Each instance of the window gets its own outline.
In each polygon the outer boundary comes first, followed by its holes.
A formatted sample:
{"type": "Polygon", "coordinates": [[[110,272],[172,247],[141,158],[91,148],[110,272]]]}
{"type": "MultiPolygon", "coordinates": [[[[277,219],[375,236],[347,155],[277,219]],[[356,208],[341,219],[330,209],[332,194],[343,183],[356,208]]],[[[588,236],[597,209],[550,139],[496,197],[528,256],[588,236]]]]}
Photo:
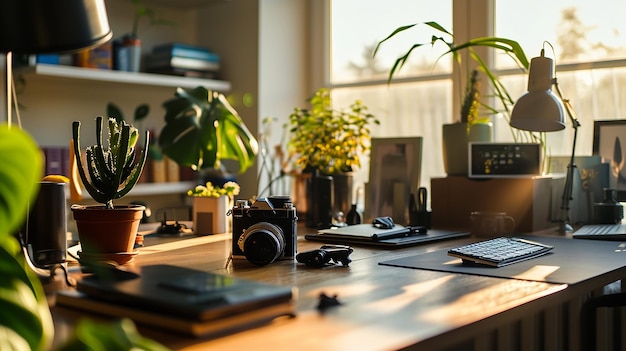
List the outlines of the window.
{"type": "MultiPolygon", "coordinates": [[[[432,176],[445,176],[441,151],[441,124],[451,121],[452,97],[451,60],[435,62],[445,48],[441,47],[425,47],[411,55],[411,61],[395,76],[403,78],[401,82],[387,83],[388,74],[396,58],[405,53],[414,42],[428,42],[433,31],[424,26],[420,26],[385,44],[373,58],[372,53],[377,43],[393,32],[398,26],[434,20],[449,29],[452,25],[452,1],[408,0],[395,0],[389,3],[375,0],[333,0],[331,12],[331,85],[333,89],[333,103],[339,106],[346,106],[357,99],[361,99],[382,122],[372,131],[373,137],[396,137],[423,136],[425,147],[422,158],[422,184],[428,185],[432,176]],[[428,15],[421,15],[424,9],[428,9],[428,15]]],[[[360,187],[368,180],[369,160],[365,159],[362,168],[355,174],[355,186],[360,187]]]]}
{"type": "MultiPolygon", "coordinates": [[[[616,2],[609,0],[598,0],[591,2],[583,0],[561,0],[553,1],[529,0],[524,2],[496,1],[495,35],[515,39],[521,44],[529,58],[539,56],[541,49],[545,47],[545,55],[554,59],[557,66],[555,74],[565,99],[569,99],[581,124],[579,129],[576,150],[577,155],[588,155],[592,154],[593,130],[593,120],[626,118],[626,90],[620,88],[626,84],[626,24],[620,14],[626,12],[626,3],[616,2]],[[554,47],[554,53],[548,44],[544,45],[545,40],[554,47]],[[538,15],[536,9],[541,9],[541,15],[538,15]]],[[[549,151],[555,155],[571,155],[573,132],[568,119],[566,131],[547,134],[549,151]]],[[[526,89],[527,77],[523,75],[509,76],[502,72],[503,80],[513,96],[520,96],[526,89]]],[[[496,59],[496,64],[499,69],[510,68],[501,60],[496,59]]]]}
{"type": "MultiPolygon", "coordinates": [[[[373,132],[374,137],[424,136],[421,185],[429,188],[430,178],[445,176],[441,151],[441,125],[452,121],[454,81],[451,71],[452,62],[435,62],[441,51],[437,48],[423,47],[414,52],[405,66],[396,77],[401,79],[387,86],[386,79],[394,60],[409,49],[413,43],[428,42],[433,31],[421,29],[385,44],[373,59],[371,53],[376,44],[399,26],[427,21],[435,21],[448,29],[452,29],[453,6],[476,6],[477,1],[468,2],[464,1],[392,0],[331,0],[331,58],[329,83],[333,91],[333,103],[342,107],[357,99],[361,99],[382,122],[373,132]]],[[[626,82],[626,23],[619,15],[626,12],[626,4],[608,0],[558,0],[554,1],[536,0],[517,2],[494,0],[495,27],[493,33],[485,32],[484,36],[493,35],[514,39],[521,44],[529,60],[545,48],[546,56],[552,57],[556,54],[556,76],[565,98],[570,100],[582,125],[578,133],[577,155],[590,155],[592,151],[593,120],[626,118],[626,89],[620,89],[626,82]],[[554,48],[554,53],[549,45],[543,42],[548,41],[554,48]]],[[[511,68],[509,60],[498,56],[494,59],[496,71],[514,100],[526,90],[527,75],[511,68]]],[[[573,132],[569,119],[563,132],[547,133],[548,151],[553,155],[568,155],[571,151],[573,132]]],[[[511,133],[508,125],[502,116],[492,117],[496,141],[509,141],[511,133]]],[[[369,165],[367,159],[355,180],[357,185],[366,183],[369,165]]],[[[483,16],[473,14],[466,16],[477,23],[490,23],[485,12],[483,16]]],[[[454,19],[454,24],[469,28],[463,19],[454,19]]]]}

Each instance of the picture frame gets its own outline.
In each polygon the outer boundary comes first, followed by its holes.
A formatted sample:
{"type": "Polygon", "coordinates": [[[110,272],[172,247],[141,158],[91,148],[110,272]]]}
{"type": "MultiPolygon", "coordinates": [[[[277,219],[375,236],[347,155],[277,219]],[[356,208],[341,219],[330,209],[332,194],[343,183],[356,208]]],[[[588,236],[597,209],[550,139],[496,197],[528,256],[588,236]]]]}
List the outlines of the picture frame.
{"type": "Polygon", "coordinates": [[[625,165],[626,153],[626,120],[595,120],[594,124],[593,155],[601,155],[602,161],[609,164],[609,187],[617,190],[617,199],[622,202],[626,201],[626,169],[625,165]]]}
{"type": "Polygon", "coordinates": [[[377,217],[386,216],[391,216],[396,224],[405,225],[409,223],[409,207],[410,195],[416,193],[420,185],[423,137],[402,137],[400,138],[372,138],[370,158],[369,179],[366,189],[365,204],[365,219],[370,221],[377,217]]]}

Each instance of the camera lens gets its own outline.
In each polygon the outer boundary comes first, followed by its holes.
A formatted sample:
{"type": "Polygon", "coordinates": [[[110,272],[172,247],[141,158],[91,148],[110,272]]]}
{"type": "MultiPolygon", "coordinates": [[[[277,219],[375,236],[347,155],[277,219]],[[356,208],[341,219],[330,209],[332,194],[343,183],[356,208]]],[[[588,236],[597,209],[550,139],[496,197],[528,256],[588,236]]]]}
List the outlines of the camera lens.
{"type": "Polygon", "coordinates": [[[266,222],[259,222],[249,227],[239,239],[238,243],[239,247],[243,252],[248,261],[258,265],[266,265],[271,263],[283,254],[285,247],[285,242],[284,235],[281,228],[266,222]]]}

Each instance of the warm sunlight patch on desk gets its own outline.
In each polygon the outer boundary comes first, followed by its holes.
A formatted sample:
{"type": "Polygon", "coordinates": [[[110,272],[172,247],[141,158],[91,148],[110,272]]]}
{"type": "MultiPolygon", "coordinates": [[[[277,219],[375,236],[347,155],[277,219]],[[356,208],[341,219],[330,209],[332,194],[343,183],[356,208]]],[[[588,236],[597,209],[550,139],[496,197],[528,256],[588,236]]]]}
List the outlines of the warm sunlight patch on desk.
{"type": "Polygon", "coordinates": [[[141,255],[147,255],[166,251],[170,251],[199,245],[223,241],[227,238],[230,238],[230,234],[216,234],[214,235],[204,236],[198,237],[182,240],[174,241],[161,244],[146,246],[139,249],[141,255]]]}
{"type": "Polygon", "coordinates": [[[368,304],[366,308],[384,313],[393,313],[400,310],[426,295],[440,288],[447,282],[455,276],[453,275],[447,275],[447,276],[418,283],[406,285],[402,287],[403,293],[384,299],[368,304]]]}
{"type": "Polygon", "coordinates": [[[448,323],[453,320],[460,325],[464,323],[473,321],[477,319],[483,318],[497,311],[504,311],[510,308],[514,305],[518,305],[548,295],[566,288],[567,284],[556,285],[540,282],[531,282],[527,281],[510,279],[504,282],[478,290],[472,293],[467,293],[442,307],[434,309],[419,316],[420,319],[434,323],[448,323]],[[542,288],[546,289],[538,292],[542,288]]]}
{"type": "Polygon", "coordinates": [[[548,276],[558,270],[560,266],[537,265],[526,271],[512,277],[512,278],[519,279],[532,280],[545,281],[548,276]]]}

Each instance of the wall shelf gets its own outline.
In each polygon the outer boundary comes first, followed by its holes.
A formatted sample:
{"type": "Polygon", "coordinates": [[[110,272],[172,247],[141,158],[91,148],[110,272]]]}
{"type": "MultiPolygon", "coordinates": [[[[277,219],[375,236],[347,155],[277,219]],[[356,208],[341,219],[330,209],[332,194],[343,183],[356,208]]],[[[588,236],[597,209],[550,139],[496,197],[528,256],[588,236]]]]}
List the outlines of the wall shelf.
{"type": "Polygon", "coordinates": [[[231,87],[229,82],[217,80],[191,77],[184,77],[138,72],[129,72],[110,70],[104,70],[61,65],[41,64],[22,68],[24,74],[42,77],[47,77],[67,79],[76,79],[126,84],[132,84],[152,86],[194,88],[200,86],[213,90],[224,92],[228,92],[231,87]]]}

